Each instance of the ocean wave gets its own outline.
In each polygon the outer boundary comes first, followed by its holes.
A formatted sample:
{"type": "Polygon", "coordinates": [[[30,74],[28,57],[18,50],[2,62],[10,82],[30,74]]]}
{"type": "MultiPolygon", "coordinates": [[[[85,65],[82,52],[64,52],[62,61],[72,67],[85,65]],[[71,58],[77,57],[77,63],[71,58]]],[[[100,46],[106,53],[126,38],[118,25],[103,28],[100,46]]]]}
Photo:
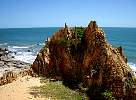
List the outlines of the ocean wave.
{"type": "Polygon", "coordinates": [[[9,51],[10,51],[14,52],[11,54],[14,56],[15,60],[19,60],[24,62],[32,64],[36,57],[36,54],[32,48],[32,50],[28,47],[30,46],[8,46],[9,51]],[[28,52],[28,50],[29,50],[29,51],[28,52]]]}
{"type": "Polygon", "coordinates": [[[30,48],[27,46],[14,46],[11,48],[16,49],[21,49],[30,48]]]}
{"type": "Polygon", "coordinates": [[[13,46],[8,46],[8,50],[14,52],[18,51],[12,47],[13,46]]]}
{"type": "Polygon", "coordinates": [[[40,46],[40,47],[45,46],[45,43],[35,43],[37,44],[28,45],[29,48],[31,48],[35,47],[40,46]]]}
{"type": "Polygon", "coordinates": [[[46,44],[44,43],[40,43],[37,45],[43,46],[46,44]]]}
{"type": "Polygon", "coordinates": [[[0,44],[0,46],[9,44],[7,43],[4,43],[0,44]]]}
{"type": "Polygon", "coordinates": [[[29,52],[18,52],[13,56],[15,56],[15,60],[18,60],[23,61],[29,63],[31,63],[31,65],[34,61],[36,57],[37,56],[33,54],[35,53],[29,52]]]}

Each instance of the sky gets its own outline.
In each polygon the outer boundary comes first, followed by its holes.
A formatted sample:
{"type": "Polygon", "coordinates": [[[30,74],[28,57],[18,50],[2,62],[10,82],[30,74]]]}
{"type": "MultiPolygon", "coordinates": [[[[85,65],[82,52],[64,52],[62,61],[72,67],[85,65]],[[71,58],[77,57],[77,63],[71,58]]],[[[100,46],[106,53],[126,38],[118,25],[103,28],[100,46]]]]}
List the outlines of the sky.
{"type": "Polygon", "coordinates": [[[0,0],[0,28],[14,28],[35,27],[60,27],[64,26],[65,21],[69,26],[87,26],[90,20],[96,20],[99,26],[104,27],[136,27],[136,0],[0,0]]]}

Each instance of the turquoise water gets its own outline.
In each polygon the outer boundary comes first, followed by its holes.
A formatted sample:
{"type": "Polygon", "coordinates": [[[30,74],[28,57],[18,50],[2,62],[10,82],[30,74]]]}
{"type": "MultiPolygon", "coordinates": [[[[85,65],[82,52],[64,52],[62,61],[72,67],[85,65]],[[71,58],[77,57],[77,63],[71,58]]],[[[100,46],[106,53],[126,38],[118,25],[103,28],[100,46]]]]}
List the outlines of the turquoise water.
{"type": "MultiPolygon", "coordinates": [[[[45,40],[55,32],[59,30],[59,28],[57,27],[49,27],[45,28],[20,28],[4,29],[0,29],[0,47],[6,47],[10,49],[11,50],[16,52],[16,58],[24,61],[32,63],[35,58],[38,51],[43,47],[45,40]],[[30,50],[30,52],[27,51],[30,50]]],[[[114,46],[119,47],[117,46],[122,46],[124,50],[125,54],[128,58],[129,63],[134,66],[136,65],[136,28],[128,28],[110,27],[104,27],[103,30],[105,31],[106,35],[107,38],[110,43],[114,46]]]]}

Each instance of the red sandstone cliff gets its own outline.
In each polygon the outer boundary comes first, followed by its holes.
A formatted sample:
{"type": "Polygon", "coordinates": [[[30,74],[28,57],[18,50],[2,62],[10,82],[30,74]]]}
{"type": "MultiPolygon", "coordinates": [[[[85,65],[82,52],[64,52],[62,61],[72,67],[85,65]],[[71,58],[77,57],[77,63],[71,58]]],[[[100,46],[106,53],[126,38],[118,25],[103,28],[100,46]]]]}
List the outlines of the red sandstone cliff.
{"type": "Polygon", "coordinates": [[[102,29],[98,27],[95,21],[91,21],[88,26],[87,28],[79,28],[81,29],[73,28],[68,28],[66,24],[65,26],[66,27],[61,29],[52,36],[51,39],[46,45],[39,53],[32,66],[33,69],[36,73],[45,75],[46,77],[55,78],[61,80],[75,80],[79,82],[83,83],[84,87],[103,87],[111,91],[112,91],[113,96],[117,99],[123,99],[128,97],[129,95],[129,99],[134,100],[134,89],[135,79],[131,69],[130,68],[127,64],[127,60],[125,56],[124,57],[122,49],[121,47],[117,48],[111,46],[107,41],[105,37],[105,35],[102,29]]]}

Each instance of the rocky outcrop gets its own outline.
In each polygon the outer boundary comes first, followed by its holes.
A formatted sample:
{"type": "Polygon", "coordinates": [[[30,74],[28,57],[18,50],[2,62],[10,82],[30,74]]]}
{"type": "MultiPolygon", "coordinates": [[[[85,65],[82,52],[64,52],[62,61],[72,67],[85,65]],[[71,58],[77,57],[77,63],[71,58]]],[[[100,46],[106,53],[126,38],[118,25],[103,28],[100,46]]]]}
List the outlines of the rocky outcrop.
{"type": "Polygon", "coordinates": [[[92,100],[93,98],[94,97],[101,97],[101,93],[105,90],[111,91],[112,95],[117,99],[121,99],[129,98],[133,100],[134,100],[135,90],[135,79],[132,71],[128,65],[127,64],[127,59],[123,54],[122,48],[121,47],[117,48],[113,47],[107,41],[105,37],[105,35],[102,29],[98,27],[95,21],[91,21],[88,26],[87,28],[78,27],[72,28],[68,28],[66,24],[65,27],[61,29],[52,36],[50,40],[37,56],[32,66],[33,70],[39,74],[43,74],[47,77],[54,78],[58,80],[64,80],[75,81],[78,83],[82,83],[84,87],[90,88],[89,89],[89,95],[92,100]],[[97,89],[100,88],[102,89],[97,89]]]}
{"type": "Polygon", "coordinates": [[[32,70],[29,68],[31,67],[30,64],[20,61],[14,60],[14,56],[10,55],[12,54],[12,52],[5,48],[0,48],[0,86],[5,84],[10,83],[18,77],[20,77],[30,74],[28,75],[32,75],[32,70]]]}

